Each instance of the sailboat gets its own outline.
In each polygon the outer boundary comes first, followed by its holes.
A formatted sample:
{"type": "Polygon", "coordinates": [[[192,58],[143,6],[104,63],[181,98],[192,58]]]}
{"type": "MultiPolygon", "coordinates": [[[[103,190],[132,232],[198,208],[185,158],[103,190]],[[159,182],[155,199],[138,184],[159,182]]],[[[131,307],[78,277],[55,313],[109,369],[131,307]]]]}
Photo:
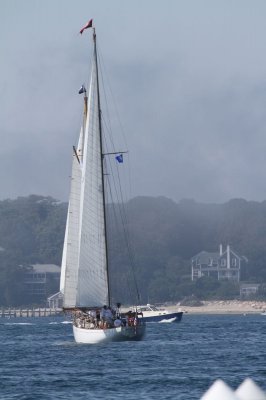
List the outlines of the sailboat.
{"type": "Polygon", "coordinates": [[[108,241],[106,215],[105,188],[104,180],[106,173],[104,166],[105,155],[103,151],[102,123],[98,69],[98,60],[95,29],[91,19],[81,32],[87,28],[92,28],[93,34],[93,53],[89,91],[88,96],[84,85],[78,93],[84,93],[84,102],[83,119],[77,147],[73,147],[72,168],[70,193],[63,250],[61,271],[60,290],[64,296],[63,305],[64,311],[70,312],[73,318],[73,333],[76,342],[92,344],[112,341],[141,340],[145,332],[145,324],[140,313],[136,309],[134,313],[122,314],[119,302],[114,308],[111,302],[108,249],[107,242],[108,241]]]}

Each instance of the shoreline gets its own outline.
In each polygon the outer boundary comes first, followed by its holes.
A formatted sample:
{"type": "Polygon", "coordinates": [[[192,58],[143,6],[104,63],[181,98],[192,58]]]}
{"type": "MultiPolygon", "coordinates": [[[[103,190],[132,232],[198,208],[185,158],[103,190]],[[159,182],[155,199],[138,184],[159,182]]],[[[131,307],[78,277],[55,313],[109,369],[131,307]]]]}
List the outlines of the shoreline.
{"type": "Polygon", "coordinates": [[[184,314],[259,314],[266,313],[266,301],[250,301],[228,300],[221,300],[219,301],[201,301],[202,305],[198,306],[185,306],[178,304],[175,306],[170,306],[164,307],[168,310],[172,310],[177,309],[184,312],[184,314]]]}

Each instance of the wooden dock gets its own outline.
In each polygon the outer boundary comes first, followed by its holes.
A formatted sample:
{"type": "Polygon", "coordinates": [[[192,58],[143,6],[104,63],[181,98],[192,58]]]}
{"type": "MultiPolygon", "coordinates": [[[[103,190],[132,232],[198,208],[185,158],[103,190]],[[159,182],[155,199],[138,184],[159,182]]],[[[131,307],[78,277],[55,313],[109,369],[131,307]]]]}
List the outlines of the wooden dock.
{"type": "Polygon", "coordinates": [[[0,311],[0,318],[6,318],[27,317],[45,317],[58,316],[63,315],[63,310],[60,308],[38,308],[24,309],[2,308],[0,311]]]}

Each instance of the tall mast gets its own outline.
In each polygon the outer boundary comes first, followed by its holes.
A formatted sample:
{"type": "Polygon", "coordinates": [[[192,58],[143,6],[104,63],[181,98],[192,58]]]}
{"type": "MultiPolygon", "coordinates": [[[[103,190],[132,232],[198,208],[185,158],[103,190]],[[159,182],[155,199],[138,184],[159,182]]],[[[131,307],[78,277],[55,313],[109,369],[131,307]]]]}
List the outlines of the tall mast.
{"type": "Polygon", "coordinates": [[[105,239],[106,261],[107,282],[108,292],[108,304],[110,307],[111,303],[110,294],[109,269],[108,251],[107,240],[107,235],[106,212],[105,194],[104,175],[104,159],[102,139],[102,122],[101,115],[100,92],[99,88],[98,65],[97,53],[96,40],[96,35],[95,28],[93,28],[94,53],[95,62],[96,70],[96,83],[97,87],[98,109],[99,128],[100,140],[101,163],[102,186],[103,194],[103,200],[104,228],[105,239]]]}

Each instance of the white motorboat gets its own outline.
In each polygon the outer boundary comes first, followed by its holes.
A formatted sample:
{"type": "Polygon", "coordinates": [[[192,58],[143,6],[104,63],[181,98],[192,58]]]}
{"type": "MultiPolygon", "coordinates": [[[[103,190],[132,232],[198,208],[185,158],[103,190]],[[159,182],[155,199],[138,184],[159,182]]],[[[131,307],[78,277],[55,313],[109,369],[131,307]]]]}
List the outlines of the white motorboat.
{"type": "Polygon", "coordinates": [[[144,322],[179,322],[182,320],[183,312],[179,310],[180,311],[171,311],[161,308],[159,308],[153,305],[149,304],[145,305],[142,305],[137,307],[138,312],[142,313],[144,322]]]}

